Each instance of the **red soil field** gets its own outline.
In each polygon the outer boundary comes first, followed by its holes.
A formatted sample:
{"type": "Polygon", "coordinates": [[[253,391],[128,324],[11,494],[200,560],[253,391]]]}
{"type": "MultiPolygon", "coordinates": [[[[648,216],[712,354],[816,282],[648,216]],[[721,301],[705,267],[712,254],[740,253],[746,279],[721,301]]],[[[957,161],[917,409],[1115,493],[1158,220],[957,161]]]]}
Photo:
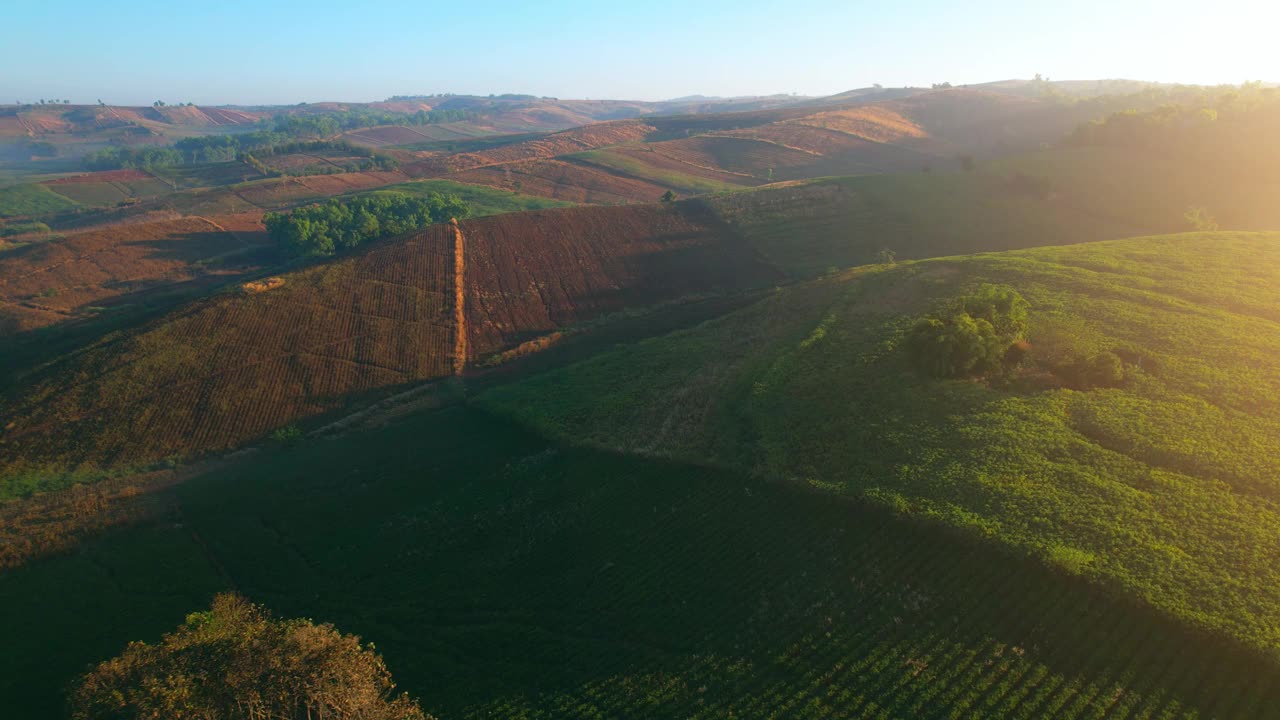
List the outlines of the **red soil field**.
{"type": "Polygon", "coordinates": [[[225,294],[202,300],[113,341],[94,346],[73,362],[78,369],[66,375],[52,370],[32,396],[35,416],[0,435],[0,455],[16,460],[73,458],[122,463],[232,447],[288,422],[340,406],[348,394],[451,374],[455,334],[451,319],[452,251],[437,232],[382,245],[363,255],[289,274],[276,288],[256,293],[225,294]]]}
{"type": "Polygon", "coordinates": [[[753,287],[774,282],[781,276],[712,217],[689,206],[578,208],[480,218],[459,225],[465,240],[465,336],[459,339],[455,322],[454,227],[440,224],[408,237],[374,245],[358,255],[289,274],[262,292],[213,296],[91,347],[33,379],[28,394],[0,412],[0,453],[10,467],[24,463],[67,462],[120,466],[235,447],[278,427],[343,406],[351,395],[452,374],[457,348],[468,348],[469,359],[480,359],[557,329],[629,307],[640,307],[726,289],[753,287]]]}
{"type": "Polygon", "coordinates": [[[318,195],[325,196],[332,196],[354,191],[375,188],[407,181],[409,176],[395,171],[378,171],[376,172],[359,172],[309,176],[296,178],[297,182],[318,195]]]}
{"type": "Polygon", "coordinates": [[[551,159],[529,161],[474,169],[447,176],[451,180],[483,185],[582,204],[611,204],[621,202],[651,202],[660,197],[668,188],[648,181],[619,176],[603,169],[560,160],[551,159]]]}
{"type": "Polygon", "coordinates": [[[695,213],[690,206],[645,205],[629,207],[586,207],[502,215],[462,224],[467,244],[466,308],[472,360],[514,346],[530,338],[629,307],[642,307],[695,294],[759,286],[779,279],[779,273],[726,230],[712,216],[695,213]]]}
{"type": "Polygon", "coordinates": [[[253,124],[259,120],[260,116],[243,111],[219,108],[214,108],[202,107],[202,111],[212,124],[221,125],[232,125],[253,124]]]}
{"type": "Polygon", "coordinates": [[[779,125],[798,125],[829,129],[872,141],[886,143],[900,142],[907,139],[928,137],[928,133],[912,120],[892,108],[876,106],[865,106],[856,108],[817,113],[813,115],[788,121],[779,125]]]}
{"type": "MultiPolygon", "coordinates": [[[[201,218],[193,217],[174,220],[117,225],[74,234],[62,239],[30,245],[0,255],[0,297],[7,314],[21,306],[38,312],[38,317],[24,315],[23,330],[69,318],[73,313],[138,291],[210,277],[214,273],[197,266],[195,262],[247,247],[246,242],[265,240],[265,235],[229,232],[223,225],[201,218]]],[[[219,268],[218,273],[243,272],[244,267],[219,268]]],[[[236,219],[233,224],[249,229],[248,220],[236,219]]]]}
{"type": "Polygon", "coordinates": [[[480,151],[429,158],[405,167],[405,172],[415,177],[431,177],[493,165],[529,160],[544,159],[566,154],[608,146],[641,141],[656,129],[640,121],[627,120],[599,123],[549,135],[536,139],[480,151]]]}
{"type": "MultiPolygon", "coordinates": [[[[755,185],[765,183],[767,172],[762,170],[759,177],[742,173],[731,172],[710,164],[715,162],[714,158],[705,156],[679,157],[694,155],[685,146],[672,144],[687,141],[666,141],[664,142],[633,146],[622,146],[608,149],[610,153],[633,159],[653,169],[656,174],[661,175],[663,171],[715,180],[726,183],[740,185],[755,185]]],[[[739,140],[738,143],[757,144],[739,140]]]]}

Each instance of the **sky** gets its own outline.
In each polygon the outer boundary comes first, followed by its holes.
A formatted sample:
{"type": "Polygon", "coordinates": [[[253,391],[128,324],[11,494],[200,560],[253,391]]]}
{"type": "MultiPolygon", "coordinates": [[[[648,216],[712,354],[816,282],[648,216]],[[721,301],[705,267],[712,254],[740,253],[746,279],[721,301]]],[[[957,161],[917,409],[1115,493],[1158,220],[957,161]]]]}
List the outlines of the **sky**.
{"type": "Polygon", "coordinates": [[[1280,13],[1269,0],[1057,0],[994,0],[898,2],[842,0],[647,0],[640,2],[531,0],[286,2],[222,0],[204,2],[67,0],[60,2],[12,2],[0,10],[0,102],[68,99],[75,103],[150,104],[156,100],[205,104],[291,104],[301,102],[382,100],[392,95],[525,93],[565,98],[666,99],[694,94],[728,96],[786,93],[825,95],[878,83],[888,86],[925,86],[938,82],[969,84],[1041,74],[1058,80],[1116,78],[1203,84],[1280,81],[1280,57],[1272,38],[1280,13]]]}

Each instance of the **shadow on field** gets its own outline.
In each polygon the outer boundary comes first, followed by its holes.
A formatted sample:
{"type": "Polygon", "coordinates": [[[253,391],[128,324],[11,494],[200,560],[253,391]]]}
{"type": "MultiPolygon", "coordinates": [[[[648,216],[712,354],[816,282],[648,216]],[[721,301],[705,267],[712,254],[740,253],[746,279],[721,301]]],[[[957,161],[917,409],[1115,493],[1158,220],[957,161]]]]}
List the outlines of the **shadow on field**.
{"type": "Polygon", "coordinates": [[[377,643],[399,683],[439,717],[759,717],[775,712],[797,717],[885,712],[890,717],[946,717],[958,707],[982,717],[1185,715],[1250,718],[1273,706],[1275,666],[1122,603],[1045,568],[880,512],[725,471],[556,446],[473,409],[457,408],[419,415],[382,429],[271,452],[176,488],[182,511],[162,523],[118,532],[71,553],[0,576],[0,633],[8,645],[0,661],[0,702],[23,718],[56,714],[62,685],[88,664],[116,653],[131,639],[155,640],[220,590],[234,588],[281,614],[328,621],[377,643]]]}

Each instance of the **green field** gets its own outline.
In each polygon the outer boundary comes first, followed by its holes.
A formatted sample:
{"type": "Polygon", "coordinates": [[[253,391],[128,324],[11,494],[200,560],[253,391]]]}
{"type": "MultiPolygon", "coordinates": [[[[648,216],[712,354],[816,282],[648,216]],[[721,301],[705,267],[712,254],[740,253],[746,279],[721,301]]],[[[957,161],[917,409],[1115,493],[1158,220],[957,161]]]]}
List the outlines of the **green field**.
{"type": "Polygon", "coordinates": [[[494,135],[466,138],[419,142],[390,146],[389,147],[414,151],[429,151],[455,153],[468,152],[474,152],[536,139],[546,136],[547,132],[494,135]]]}
{"type": "Polygon", "coordinates": [[[1256,717],[1278,699],[1269,665],[1099,594],[1069,577],[950,534],[816,493],[727,471],[557,446],[473,409],[457,408],[420,415],[376,431],[271,451],[178,488],[179,508],[162,523],[126,530],[0,577],[0,699],[9,718],[46,718],[58,713],[60,689],[78,671],[136,639],[154,640],[220,590],[234,588],[280,613],[328,621],[377,643],[400,685],[441,718],[825,718],[1256,717]]]}
{"type": "Polygon", "coordinates": [[[858,270],[779,292],[766,301],[695,329],[624,348],[483,396],[482,404],[556,437],[633,452],[720,463],[792,481],[835,496],[852,496],[984,538],[1143,600],[1184,621],[1237,639],[1275,656],[1280,645],[1280,488],[1279,380],[1271,369],[1280,350],[1280,235],[1219,233],[1129,240],[945,259],[858,270]],[[1031,303],[1032,368],[1000,381],[934,380],[918,372],[900,347],[907,328],[930,309],[983,282],[1015,287],[1031,303]],[[1071,390],[1053,367],[1103,350],[1125,357],[1126,380],[1117,388],[1071,390]]]}
{"type": "Polygon", "coordinates": [[[453,194],[463,199],[471,208],[471,216],[476,217],[506,213],[571,206],[572,203],[529,195],[515,193],[485,186],[475,185],[446,180],[421,180],[392,185],[380,189],[353,194],[357,196],[376,193],[404,193],[418,195],[427,195],[432,193],[453,194]]]}
{"type": "Polygon", "coordinates": [[[61,211],[79,207],[78,203],[54,192],[45,186],[38,184],[27,184],[0,188],[0,218],[23,215],[36,215],[61,211]]]}
{"type": "Polygon", "coordinates": [[[630,157],[604,150],[592,150],[563,156],[563,159],[600,167],[629,176],[653,182],[660,185],[677,188],[684,192],[694,194],[732,190],[740,186],[709,178],[700,177],[649,166],[630,157]]]}

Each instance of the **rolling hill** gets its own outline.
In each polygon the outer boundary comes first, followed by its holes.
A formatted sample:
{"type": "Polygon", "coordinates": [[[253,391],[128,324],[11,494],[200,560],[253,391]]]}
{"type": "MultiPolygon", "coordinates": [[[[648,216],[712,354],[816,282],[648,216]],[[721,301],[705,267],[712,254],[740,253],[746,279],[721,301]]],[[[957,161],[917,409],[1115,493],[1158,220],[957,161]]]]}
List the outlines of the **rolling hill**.
{"type": "Polygon", "coordinates": [[[854,497],[1012,548],[1141,600],[1181,620],[1273,654],[1280,645],[1280,585],[1272,559],[1280,549],[1277,477],[1276,377],[1268,359],[1276,354],[1280,235],[1213,233],[1137,239],[933,260],[849,271],[779,292],[769,300],[689,331],[637,344],[486,394],[480,403],[557,438],[648,455],[722,464],[808,486],[818,493],[854,497]],[[1012,375],[982,381],[933,379],[916,370],[903,345],[913,321],[985,282],[1014,288],[1030,302],[1030,362],[1012,375]],[[1124,380],[1113,386],[1084,385],[1070,368],[1102,351],[1122,357],[1124,380]]]}
{"type": "MultiPolygon", "coordinates": [[[[1060,148],[984,163],[972,173],[924,173],[829,179],[697,198],[666,209],[656,206],[583,208],[464,222],[464,234],[476,240],[468,248],[468,303],[468,332],[472,363],[607,314],[711,294],[771,286],[782,279],[804,280],[840,267],[873,263],[885,249],[904,259],[1091,241],[1186,228],[1185,208],[1201,203],[1215,208],[1224,227],[1238,229],[1280,228],[1280,210],[1267,200],[1275,187],[1255,178],[1229,183],[1228,170],[1201,163],[1190,173],[1182,158],[1146,149],[1060,148]]],[[[168,455],[235,446],[299,418],[345,405],[342,394],[436,377],[396,363],[376,364],[380,379],[355,381],[375,369],[368,366],[316,396],[301,380],[284,383],[294,399],[247,422],[229,401],[218,403],[241,428],[228,435],[218,430],[186,449],[160,442],[143,452],[117,456],[117,440],[98,442],[104,432],[140,446],[136,417],[109,430],[71,423],[60,424],[66,434],[42,437],[39,450],[22,450],[52,418],[112,417],[111,403],[130,406],[134,395],[102,398],[92,388],[133,368],[130,384],[155,389],[180,376],[233,378],[215,371],[217,356],[201,352],[169,323],[187,314],[186,309],[125,334],[130,342],[103,342],[91,351],[42,370],[41,390],[11,402],[4,422],[18,423],[2,437],[13,454],[42,469],[48,461],[98,464],[162,459],[168,455]],[[63,456],[73,435],[78,449],[63,456]]],[[[260,297],[219,296],[199,306],[210,318],[244,304],[243,332],[283,337],[256,327],[271,307],[312,281],[287,278],[283,289],[260,297]]],[[[276,380],[228,380],[219,392],[246,404],[275,387],[276,380]]],[[[328,342],[351,339],[345,324],[312,319],[311,328],[328,342]]],[[[298,275],[345,277],[357,260],[341,260],[298,275]]],[[[449,288],[425,277],[409,282],[407,292],[450,295],[449,288]]],[[[391,241],[370,252],[394,255],[400,243],[391,241]]],[[[392,327],[405,319],[391,310],[380,321],[392,327]]],[[[11,462],[9,476],[28,476],[19,463],[11,462]]],[[[233,343],[251,353],[257,340],[233,343]]],[[[305,346],[285,348],[279,362],[305,346]]]]}
{"type": "Polygon", "coordinates": [[[0,442],[5,460],[5,496],[63,485],[90,468],[135,467],[172,457],[229,449],[288,423],[345,406],[352,395],[451,375],[457,365],[515,347],[528,340],[611,313],[707,294],[758,287],[780,279],[780,273],[738,244],[714,217],[695,206],[647,206],[624,208],[587,208],[502,215],[432,228],[412,236],[376,245],[358,255],[286,274],[262,287],[252,284],[187,305],[143,325],[111,335],[24,378],[21,399],[5,406],[0,442]],[[458,324],[459,298],[465,309],[465,328],[458,324]]]}

